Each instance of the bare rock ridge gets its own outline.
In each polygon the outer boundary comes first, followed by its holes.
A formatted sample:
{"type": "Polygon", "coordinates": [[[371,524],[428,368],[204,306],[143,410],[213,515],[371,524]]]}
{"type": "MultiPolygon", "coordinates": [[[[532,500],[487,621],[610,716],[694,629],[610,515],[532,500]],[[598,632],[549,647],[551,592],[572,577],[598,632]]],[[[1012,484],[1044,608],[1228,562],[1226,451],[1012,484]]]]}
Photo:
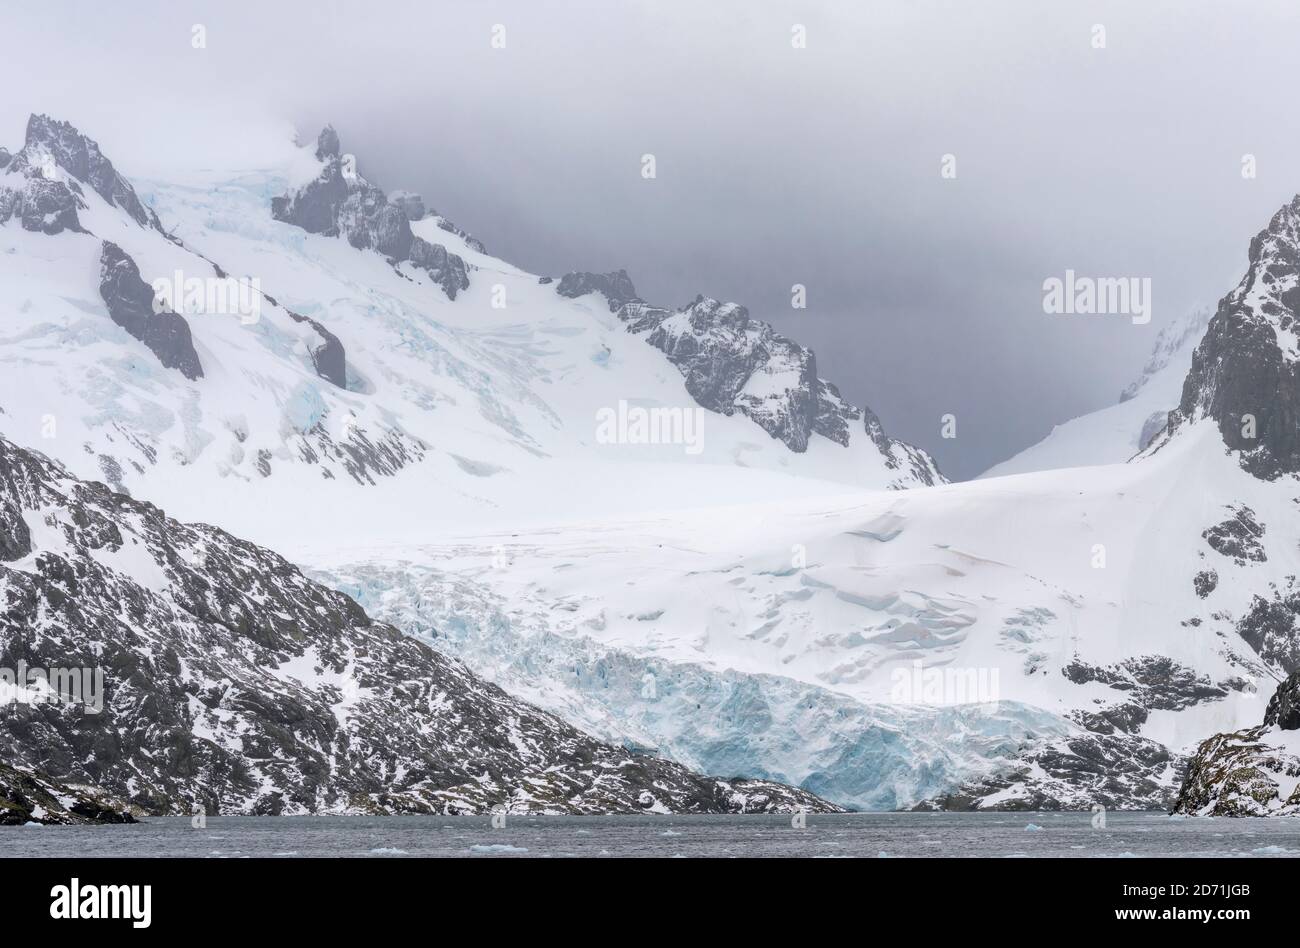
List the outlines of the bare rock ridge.
{"type": "Polygon", "coordinates": [[[328,125],[319,135],[315,155],[324,164],[318,177],[293,193],[272,199],[272,214],[275,219],[298,226],[311,233],[345,237],[351,245],[360,249],[374,249],[396,263],[407,261],[429,273],[450,299],[469,286],[468,268],[463,259],[440,244],[432,244],[413,234],[410,225],[410,215],[415,208],[408,192],[402,192],[396,202],[357,172],[354,156],[341,154],[338,134],[328,125]]]}
{"type": "Polygon", "coordinates": [[[188,379],[193,380],[203,377],[202,365],[194,348],[189,325],[183,317],[171,311],[155,312],[153,288],[141,278],[136,262],[115,244],[105,241],[102,246],[100,293],[114,322],[148,347],[165,367],[177,369],[188,379]]]}
{"type": "Polygon", "coordinates": [[[128,808],[88,787],[66,785],[30,770],[0,763],[0,826],[18,826],[30,824],[53,825],[69,825],[137,822],[128,808]]]}
{"type": "Polygon", "coordinates": [[[80,133],[69,123],[54,120],[45,115],[32,114],[28,120],[24,147],[3,165],[8,173],[25,175],[29,180],[28,200],[49,207],[51,212],[64,215],[60,225],[67,229],[77,229],[66,215],[75,209],[83,192],[78,182],[88,184],[109,204],[119,207],[140,225],[162,230],[156,214],[142,203],[134,189],[116,170],[95,141],[80,133]],[[61,180],[57,169],[62,169],[73,181],[61,180]]]}
{"type": "Polygon", "coordinates": [[[641,301],[626,271],[621,269],[604,275],[585,272],[571,272],[562,277],[556,287],[557,294],[567,298],[574,299],[592,293],[600,293],[606,298],[610,312],[617,312],[625,303],[641,301]]]}
{"type": "Polygon", "coordinates": [[[1193,757],[1174,808],[1176,813],[1211,816],[1300,816],[1300,672],[1295,672],[1281,682],[1268,704],[1261,725],[1235,732],[1215,735],[1202,743],[1193,757]]]}
{"type": "Polygon", "coordinates": [[[100,708],[64,701],[0,704],[0,802],[16,769],[47,785],[83,785],[146,814],[235,813],[482,813],[498,806],[516,812],[826,812],[838,809],[807,792],[767,781],[703,777],[675,763],[605,744],[522,702],[418,641],[368,617],[356,601],[309,580],[284,558],[208,525],[179,523],[154,506],[71,476],[53,461],[0,438],[0,667],[102,668],[104,676],[100,708]],[[25,525],[43,523],[38,539],[25,525]]]}
{"type": "Polygon", "coordinates": [[[1300,195],[1279,210],[1250,244],[1248,270],[1237,287],[1222,299],[1194,356],[1178,408],[1170,414],[1169,432],[1197,418],[1214,419],[1228,448],[1239,451],[1242,467],[1257,477],[1272,480],[1283,474],[1300,471],[1300,322],[1300,199],[1300,195]]]}
{"type": "Polygon", "coordinates": [[[701,296],[676,312],[641,301],[625,270],[602,274],[572,272],[561,278],[555,288],[559,295],[572,298],[599,292],[626,327],[663,353],[683,374],[688,392],[704,408],[727,415],[740,412],[795,452],[805,452],[812,434],[819,434],[841,445],[849,444],[853,427],[860,427],[883,455],[888,466],[901,472],[900,482],[932,484],[945,482],[935,463],[924,451],[886,436],[877,415],[844,401],[837,388],[817,375],[815,353],[775,331],[769,324],[751,318],[746,307],[701,296]]]}

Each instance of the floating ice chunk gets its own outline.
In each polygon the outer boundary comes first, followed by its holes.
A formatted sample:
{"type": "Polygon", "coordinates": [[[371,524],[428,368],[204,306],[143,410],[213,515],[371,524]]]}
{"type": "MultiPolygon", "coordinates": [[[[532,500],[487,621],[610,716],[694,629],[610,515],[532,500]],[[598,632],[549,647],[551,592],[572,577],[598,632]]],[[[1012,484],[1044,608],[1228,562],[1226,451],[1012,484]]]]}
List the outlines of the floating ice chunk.
{"type": "Polygon", "coordinates": [[[527,853],[529,850],[523,847],[517,847],[507,844],[477,844],[469,847],[469,851],[474,853],[489,854],[527,853]]]}

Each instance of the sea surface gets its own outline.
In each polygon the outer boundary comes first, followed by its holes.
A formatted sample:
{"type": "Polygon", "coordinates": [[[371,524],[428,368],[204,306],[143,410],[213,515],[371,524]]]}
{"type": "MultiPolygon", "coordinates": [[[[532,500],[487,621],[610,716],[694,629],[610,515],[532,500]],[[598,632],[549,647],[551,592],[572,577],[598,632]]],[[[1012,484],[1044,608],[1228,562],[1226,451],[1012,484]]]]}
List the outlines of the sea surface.
{"type": "Polygon", "coordinates": [[[415,857],[502,858],[651,857],[1153,857],[1157,856],[1270,858],[1300,855],[1300,818],[1251,819],[1170,817],[1163,814],[1107,813],[1102,828],[1091,813],[875,813],[805,816],[806,827],[796,827],[789,816],[506,816],[504,827],[493,827],[491,817],[392,816],[208,817],[205,826],[195,827],[189,817],[149,818],[136,825],[0,827],[0,857],[135,857],[176,856],[209,858],[294,857],[411,858],[415,857]]]}

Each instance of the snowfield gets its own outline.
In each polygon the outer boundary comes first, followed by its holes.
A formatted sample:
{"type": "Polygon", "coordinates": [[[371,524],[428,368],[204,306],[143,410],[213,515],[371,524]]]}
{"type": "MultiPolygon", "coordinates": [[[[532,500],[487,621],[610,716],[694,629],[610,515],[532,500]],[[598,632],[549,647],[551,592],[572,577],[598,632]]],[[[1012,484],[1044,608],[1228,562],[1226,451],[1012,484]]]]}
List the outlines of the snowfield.
{"type": "MultiPolygon", "coordinates": [[[[798,783],[841,803],[862,807],[908,807],[1007,766],[1035,743],[1083,731],[1079,716],[1119,705],[1129,692],[1098,680],[1075,683],[1062,674],[1067,665],[1108,668],[1162,658],[1206,685],[1204,696],[1153,702],[1135,734],[1182,756],[1208,735],[1256,723],[1274,679],[1221,616],[1246,611],[1253,588],[1224,580],[1242,568],[1208,547],[1200,532],[1226,516],[1214,497],[1232,496],[1250,504],[1263,522],[1286,522],[1293,503],[1291,492],[1252,479],[1224,454],[1211,427],[1202,426],[1140,464],[1100,466],[921,489],[695,509],[677,515],[556,523],[546,530],[506,528],[409,547],[350,550],[308,557],[324,576],[378,615],[453,652],[493,679],[606,737],[648,746],[713,773],[759,760],[764,774],[798,783]],[[912,687],[917,664],[949,674],[956,687],[936,696],[912,687]],[[1224,577],[1211,599],[1200,599],[1190,577],[1209,567],[1224,577]],[[981,675],[993,693],[961,692],[981,675]]],[[[1281,537],[1268,545],[1270,576],[1295,574],[1298,552],[1281,537]]],[[[1173,761],[1160,777],[1164,795],[1178,788],[1173,761]]]]}
{"type": "MultiPolygon", "coordinates": [[[[316,149],[266,141],[253,168],[177,172],[136,185],[159,228],[86,186],[77,209],[80,230],[33,218],[0,224],[0,433],[182,519],[215,524],[279,551],[358,600],[370,614],[465,662],[470,669],[598,737],[661,754],[709,774],[783,780],[851,807],[1164,807],[1176,795],[1187,756],[1208,735],[1252,725],[1290,657],[1290,637],[1256,602],[1297,575],[1294,483],[1245,474],[1210,421],[1193,419],[1170,438],[1152,418],[1174,407],[1203,322],[1170,334],[1125,402],[1070,423],[975,483],[942,484],[925,453],[885,437],[875,417],[818,388],[811,353],[705,297],[676,314],[594,292],[570,298],[551,280],[505,263],[433,213],[408,223],[351,169],[340,183],[324,134],[316,149]],[[258,320],[184,308],[201,374],[188,379],[112,318],[101,288],[103,242],[122,248],[146,282],[175,274],[257,280],[265,295],[258,320]],[[698,412],[707,401],[700,444],[601,443],[598,419],[621,406],[698,412]],[[345,189],[347,237],[283,220],[310,217],[331,187],[345,189]],[[714,375],[737,383],[735,391],[711,392],[714,375]],[[376,244],[403,244],[403,257],[377,253],[376,244]]],[[[145,589],[159,585],[150,562],[101,561],[145,589]]],[[[292,663],[277,667],[283,683],[347,690],[292,663]]],[[[16,156],[0,186],[39,194],[53,186],[15,172],[16,156]]]]}

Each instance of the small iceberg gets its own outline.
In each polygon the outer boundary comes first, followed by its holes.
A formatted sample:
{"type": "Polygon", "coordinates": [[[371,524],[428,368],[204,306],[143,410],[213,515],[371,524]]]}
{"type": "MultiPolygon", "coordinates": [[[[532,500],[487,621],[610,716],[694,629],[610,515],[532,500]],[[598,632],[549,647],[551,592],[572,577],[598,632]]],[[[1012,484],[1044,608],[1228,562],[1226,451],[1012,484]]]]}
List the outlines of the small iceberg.
{"type": "Polygon", "coordinates": [[[469,851],[475,853],[488,854],[527,853],[529,849],[505,844],[477,844],[469,847],[469,851]]]}

